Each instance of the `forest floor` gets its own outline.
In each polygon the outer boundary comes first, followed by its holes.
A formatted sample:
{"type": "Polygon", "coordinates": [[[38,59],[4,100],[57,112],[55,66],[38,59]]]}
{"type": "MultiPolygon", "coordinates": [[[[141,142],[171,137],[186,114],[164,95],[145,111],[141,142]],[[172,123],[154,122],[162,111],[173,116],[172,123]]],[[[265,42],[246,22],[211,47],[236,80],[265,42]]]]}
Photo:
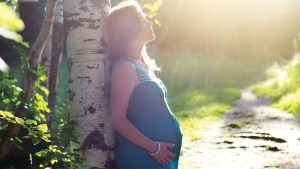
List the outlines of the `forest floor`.
{"type": "Polygon", "coordinates": [[[183,143],[183,150],[180,159],[180,169],[278,169],[300,169],[300,118],[296,118],[291,114],[272,108],[267,105],[272,101],[267,98],[258,98],[252,93],[250,89],[241,90],[241,98],[235,102],[235,107],[231,110],[225,113],[220,120],[214,122],[205,129],[199,131],[200,139],[187,143],[183,143]]]}

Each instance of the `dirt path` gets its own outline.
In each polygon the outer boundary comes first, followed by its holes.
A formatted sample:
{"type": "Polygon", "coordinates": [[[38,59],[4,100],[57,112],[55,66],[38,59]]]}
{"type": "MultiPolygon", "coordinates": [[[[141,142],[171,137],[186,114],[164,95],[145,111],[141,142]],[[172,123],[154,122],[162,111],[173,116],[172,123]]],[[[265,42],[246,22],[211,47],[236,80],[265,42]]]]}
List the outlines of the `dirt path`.
{"type": "Polygon", "coordinates": [[[292,115],[266,105],[271,101],[267,99],[260,99],[253,95],[249,89],[242,90],[242,97],[235,102],[235,108],[224,114],[223,118],[212,125],[204,132],[199,132],[201,139],[192,143],[182,153],[182,158],[188,166],[180,167],[184,169],[269,169],[281,168],[282,169],[300,169],[300,118],[296,118],[292,115]]]}

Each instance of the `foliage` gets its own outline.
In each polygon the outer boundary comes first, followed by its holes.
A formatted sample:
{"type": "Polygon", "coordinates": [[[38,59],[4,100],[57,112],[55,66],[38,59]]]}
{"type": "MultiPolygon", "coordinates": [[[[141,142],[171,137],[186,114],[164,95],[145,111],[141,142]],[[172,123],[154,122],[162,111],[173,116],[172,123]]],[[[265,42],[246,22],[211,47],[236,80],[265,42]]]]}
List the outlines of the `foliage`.
{"type": "Polygon", "coordinates": [[[0,2],[3,2],[10,7],[12,8],[10,9],[14,9],[12,10],[17,11],[18,5],[19,0],[0,0],[0,2]]]}
{"type": "Polygon", "coordinates": [[[161,6],[163,1],[161,0],[157,0],[151,3],[144,3],[143,6],[144,12],[147,17],[154,23],[159,26],[161,25],[159,21],[156,16],[157,11],[161,6]]]}
{"type": "MultiPolygon", "coordinates": [[[[157,18],[157,12],[160,7],[161,7],[163,0],[138,0],[141,5],[143,9],[143,11],[147,18],[152,21],[152,22],[158,26],[160,26],[160,23],[158,19],[157,18]]],[[[116,0],[116,2],[121,2],[134,1],[136,0],[116,0]]]]}
{"type": "Polygon", "coordinates": [[[300,90],[299,92],[300,86],[300,54],[296,54],[291,61],[283,65],[275,64],[266,72],[267,76],[267,80],[266,80],[255,85],[253,87],[254,92],[261,96],[268,96],[274,99],[274,103],[272,106],[283,109],[292,113],[300,117],[300,90]]]}
{"type": "Polygon", "coordinates": [[[0,3],[0,9],[1,13],[0,18],[0,35],[8,39],[12,39],[18,42],[21,42],[22,40],[22,39],[21,35],[17,34],[16,31],[20,31],[24,29],[24,27],[25,27],[23,22],[17,15],[13,10],[4,3],[0,3]]]}
{"type": "MultiPolygon", "coordinates": [[[[17,86],[18,80],[14,78],[12,74],[1,72],[0,75],[1,79],[0,84],[0,109],[1,125],[0,123],[1,138],[3,138],[5,131],[10,123],[13,123],[19,125],[26,130],[26,133],[20,137],[14,138],[14,144],[18,150],[13,150],[15,153],[21,151],[23,154],[30,153],[24,150],[24,146],[28,146],[28,140],[30,140],[32,145],[35,146],[40,145],[41,149],[35,149],[34,155],[38,158],[44,158],[43,162],[37,165],[42,168],[49,165],[53,165],[58,162],[66,164],[61,164],[59,165],[67,167],[71,161],[78,162],[77,154],[67,149],[69,138],[65,138],[64,134],[69,133],[71,128],[67,120],[62,120],[59,122],[58,133],[55,134],[55,137],[50,135],[46,118],[50,111],[44,98],[43,95],[47,95],[49,91],[47,89],[40,85],[40,83],[47,79],[44,70],[38,66],[36,77],[36,82],[37,86],[44,94],[35,93],[34,97],[28,101],[23,99],[24,90],[17,86]],[[19,111],[20,107],[25,108],[24,112],[32,117],[21,117],[15,116],[16,112],[19,111]],[[58,142],[54,142],[54,138],[63,138],[58,142]]],[[[30,154],[28,154],[26,157],[30,159],[30,154]]],[[[35,157],[31,157],[32,158],[35,159],[35,157]]]]}
{"type": "MultiPolygon", "coordinates": [[[[69,168],[70,162],[77,163],[82,162],[77,153],[69,149],[69,140],[71,139],[76,140],[76,138],[72,138],[72,123],[69,123],[68,118],[69,107],[64,103],[65,101],[59,100],[57,111],[59,111],[57,115],[53,117],[57,125],[56,133],[50,135],[51,126],[49,126],[48,121],[50,110],[44,97],[48,95],[49,93],[48,89],[41,85],[42,81],[48,80],[45,72],[45,68],[39,65],[33,70],[35,78],[35,84],[38,90],[35,93],[33,98],[26,100],[24,96],[25,92],[22,88],[24,86],[23,82],[25,73],[28,69],[28,44],[21,41],[21,37],[14,32],[24,29],[24,24],[18,17],[15,12],[8,7],[4,3],[0,3],[0,10],[4,13],[0,17],[0,34],[6,38],[15,40],[21,43],[14,44],[14,50],[21,59],[21,66],[16,67],[9,72],[0,72],[0,141],[3,142],[6,138],[6,133],[12,124],[17,125],[21,128],[20,133],[17,137],[12,138],[13,144],[13,148],[7,158],[1,160],[0,167],[8,167],[12,168],[21,166],[26,168],[29,166],[32,168],[44,168],[47,166],[52,166],[56,168],[69,168]],[[22,156],[22,161],[14,161],[13,158],[18,158],[15,156],[22,156]],[[13,32],[15,36],[10,36],[13,32]]],[[[10,1],[12,6],[14,1],[10,1]]]]}

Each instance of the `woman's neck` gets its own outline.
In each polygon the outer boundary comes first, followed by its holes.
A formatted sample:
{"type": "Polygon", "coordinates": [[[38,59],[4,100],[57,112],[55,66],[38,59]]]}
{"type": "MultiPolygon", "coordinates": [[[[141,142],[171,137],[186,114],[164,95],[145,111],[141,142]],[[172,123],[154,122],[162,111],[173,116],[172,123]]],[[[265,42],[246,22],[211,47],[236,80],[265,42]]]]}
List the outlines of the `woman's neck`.
{"type": "Polygon", "coordinates": [[[142,55],[143,45],[137,45],[129,47],[128,51],[127,52],[126,56],[134,60],[140,60],[142,59],[142,55]]]}

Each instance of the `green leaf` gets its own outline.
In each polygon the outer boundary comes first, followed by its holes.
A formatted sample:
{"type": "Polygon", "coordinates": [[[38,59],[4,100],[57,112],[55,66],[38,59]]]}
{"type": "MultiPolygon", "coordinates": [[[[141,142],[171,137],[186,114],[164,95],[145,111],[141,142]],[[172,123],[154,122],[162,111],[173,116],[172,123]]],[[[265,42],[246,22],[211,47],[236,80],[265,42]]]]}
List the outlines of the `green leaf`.
{"type": "Polygon", "coordinates": [[[7,117],[14,118],[15,116],[11,113],[6,111],[4,112],[7,117]]]}
{"type": "Polygon", "coordinates": [[[51,150],[53,150],[57,149],[57,145],[50,145],[49,148],[51,150]]]}
{"type": "Polygon", "coordinates": [[[72,161],[68,158],[62,158],[61,160],[64,162],[69,162],[72,161]]]}
{"type": "Polygon", "coordinates": [[[43,134],[42,139],[47,142],[51,142],[52,141],[47,138],[50,138],[46,135],[44,135],[43,134]]]}
{"type": "Polygon", "coordinates": [[[6,116],[5,112],[4,112],[0,110],[0,116],[5,117],[6,117],[6,116]]]}
{"type": "Polygon", "coordinates": [[[52,159],[51,158],[50,163],[53,164],[56,162],[58,162],[58,160],[56,159],[52,159]]]}
{"type": "Polygon", "coordinates": [[[47,132],[48,129],[47,124],[41,124],[37,126],[37,129],[44,132],[47,132]]]}
{"type": "Polygon", "coordinates": [[[20,42],[22,41],[22,37],[18,34],[15,32],[23,30],[25,26],[23,22],[13,10],[4,3],[1,2],[0,5],[0,9],[1,13],[0,18],[0,35],[8,39],[10,39],[20,42]]]}
{"type": "Polygon", "coordinates": [[[49,91],[46,87],[42,86],[40,86],[40,89],[48,96],[49,95],[49,91]]]}
{"type": "Polygon", "coordinates": [[[43,96],[41,94],[37,93],[35,93],[35,96],[37,100],[43,100],[43,96]]]}
{"type": "Polygon", "coordinates": [[[7,98],[5,99],[3,99],[2,102],[6,104],[9,104],[10,102],[11,101],[7,98]]]}
{"type": "Polygon", "coordinates": [[[24,120],[20,118],[16,117],[15,116],[15,121],[19,124],[24,125],[24,120]]]}
{"type": "Polygon", "coordinates": [[[47,76],[45,74],[39,77],[40,82],[41,81],[45,81],[47,78],[47,76]]]}
{"type": "Polygon", "coordinates": [[[40,143],[41,141],[42,140],[36,137],[35,136],[32,140],[33,144],[36,145],[40,143]]]}
{"type": "Polygon", "coordinates": [[[25,124],[31,125],[32,124],[37,125],[37,121],[29,119],[25,121],[25,124]]]}
{"type": "Polygon", "coordinates": [[[17,137],[15,138],[18,142],[23,143],[23,141],[17,137]]]}
{"type": "Polygon", "coordinates": [[[41,157],[45,155],[46,152],[43,150],[40,151],[35,153],[35,156],[41,157]]]}
{"type": "Polygon", "coordinates": [[[9,122],[14,124],[15,123],[17,122],[13,120],[12,120],[8,118],[6,120],[9,122]]]}
{"type": "Polygon", "coordinates": [[[0,9],[1,13],[0,18],[0,26],[1,26],[13,31],[19,31],[23,30],[25,26],[23,22],[13,10],[4,3],[0,3],[0,9]]]}

